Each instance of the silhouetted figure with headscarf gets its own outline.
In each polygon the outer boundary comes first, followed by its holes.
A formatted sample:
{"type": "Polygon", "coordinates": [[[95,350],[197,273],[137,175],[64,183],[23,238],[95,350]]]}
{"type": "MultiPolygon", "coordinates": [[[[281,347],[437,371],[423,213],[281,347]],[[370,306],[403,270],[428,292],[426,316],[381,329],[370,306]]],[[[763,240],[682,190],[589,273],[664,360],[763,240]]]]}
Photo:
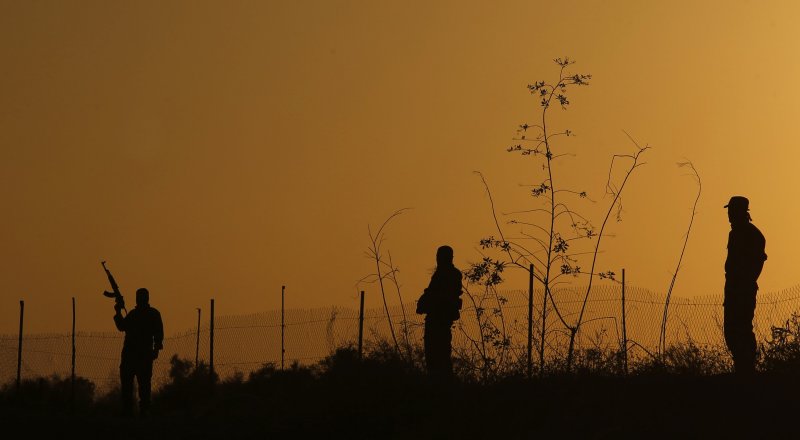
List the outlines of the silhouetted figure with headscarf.
{"type": "Polygon", "coordinates": [[[453,322],[460,317],[462,285],[462,274],[453,264],[453,249],[448,246],[442,246],[437,249],[436,257],[437,265],[428,287],[424,291],[417,304],[417,313],[426,315],[425,321],[424,336],[426,367],[429,375],[434,378],[448,380],[452,375],[451,345],[452,339],[451,329],[453,322]]]}
{"type": "Polygon", "coordinates": [[[748,198],[734,195],[726,206],[731,227],[729,235],[727,259],[725,263],[724,332],[726,343],[732,355],[736,375],[749,376],[755,373],[756,342],[752,324],[756,303],[756,296],[758,288],[757,281],[767,257],[765,253],[765,238],[756,226],[751,223],[748,198]]]}
{"type": "Polygon", "coordinates": [[[124,414],[132,415],[133,403],[133,381],[135,376],[138,384],[140,416],[146,416],[149,412],[150,404],[152,369],[153,362],[158,356],[159,351],[163,348],[163,325],[160,313],[149,305],[149,291],[143,287],[136,291],[136,307],[123,317],[121,313],[123,306],[119,303],[115,305],[115,312],[114,321],[118,330],[125,332],[125,336],[120,365],[121,393],[124,414]]]}

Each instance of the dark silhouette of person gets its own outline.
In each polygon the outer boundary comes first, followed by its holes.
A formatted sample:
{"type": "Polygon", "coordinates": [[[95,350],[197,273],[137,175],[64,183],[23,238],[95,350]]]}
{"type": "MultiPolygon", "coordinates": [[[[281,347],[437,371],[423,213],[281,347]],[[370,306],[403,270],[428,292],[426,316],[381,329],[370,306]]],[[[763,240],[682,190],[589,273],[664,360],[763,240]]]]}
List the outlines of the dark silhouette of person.
{"type": "Polygon", "coordinates": [[[452,376],[451,344],[452,340],[451,328],[454,322],[460,317],[462,285],[462,273],[453,265],[453,249],[449,246],[442,246],[437,249],[436,257],[437,267],[431,278],[429,285],[424,291],[417,304],[417,314],[425,314],[424,343],[426,366],[429,376],[436,379],[449,380],[452,376]]]}
{"type": "Polygon", "coordinates": [[[728,211],[728,217],[731,224],[727,247],[728,251],[725,266],[724,311],[724,334],[726,343],[732,355],[736,375],[749,376],[755,373],[756,342],[752,323],[754,316],[758,286],[757,281],[767,257],[765,253],[765,238],[758,228],[752,224],[749,212],[749,200],[741,196],[733,196],[725,207],[728,211]]]}
{"type": "Polygon", "coordinates": [[[132,415],[133,405],[133,381],[135,376],[138,386],[140,417],[149,414],[151,391],[152,365],[163,345],[163,325],[160,313],[154,308],[149,305],[149,291],[145,288],[141,288],[136,291],[136,306],[126,316],[122,316],[121,311],[124,306],[120,303],[115,304],[115,312],[114,321],[118,330],[125,332],[125,336],[120,365],[121,393],[124,415],[132,415]]]}

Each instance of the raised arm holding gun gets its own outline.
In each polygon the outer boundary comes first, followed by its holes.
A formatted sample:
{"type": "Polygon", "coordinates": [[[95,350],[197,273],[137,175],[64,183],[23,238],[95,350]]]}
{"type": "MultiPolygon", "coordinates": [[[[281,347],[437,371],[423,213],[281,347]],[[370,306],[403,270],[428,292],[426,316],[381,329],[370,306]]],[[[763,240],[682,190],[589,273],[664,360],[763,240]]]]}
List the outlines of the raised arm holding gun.
{"type": "Polygon", "coordinates": [[[124,299],[116,282],[113,276],[106,266],[106,262],[102,261],[101,263],[106,274],[112,289],[112,291],[104,291],[103,294],[104,296],[115,299],[115,309],[118,313],[120,310],[124,310],[127,315],[127,310],[125,307],[124,299]]]}

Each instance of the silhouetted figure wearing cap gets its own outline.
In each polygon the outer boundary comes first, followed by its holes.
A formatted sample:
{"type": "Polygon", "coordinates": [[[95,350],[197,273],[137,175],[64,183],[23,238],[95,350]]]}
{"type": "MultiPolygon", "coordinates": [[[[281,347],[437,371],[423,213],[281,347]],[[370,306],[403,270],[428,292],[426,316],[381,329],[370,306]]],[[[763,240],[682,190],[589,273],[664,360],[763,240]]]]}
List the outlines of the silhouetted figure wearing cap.
{"type": "Polygon", "coordinates": [[[133,379],[137,379],[139,396],[140,416],[145,416],[149,413],[151,390],[152,365],[163,345],[163,325],[160,313],[149,305],[149,291],[143,287],[136,291],[136,307],[123,317],[121,313],[122,305],[115,305],[115,312],[114,321],[118,330],[125,332],[125,336],[120,365],[121,393],[124,414],[132,415],[133,403],[133,379]]]}
{"type": "Polygon", "coordinates": [[[455,320],[459,319],[462,302],[460,296],[462,292],[462,274],[453,264],[453,249],[448,246],[442,246],[437,249],[436,257],[437,265],[428,287],[424,291],[417,304],[417,314],[426,314],[424,336],[426,367],[429,375],[433,378],[441,380],[448,380],[452,375],[451,345],[452,339],[451,328],[455,320]]]}
{"type": "Polygon", "coordinates": [[[765,253],[765,238],[756,226],[751,223],[748,198],[734,195],[726,206],[731,227],[728,240],[728,251],[725,265],[724,332],[726,343],[733,357],[735,372],[739,375],[749,376],[755,373],[756,342],[752,324],[756,303],[756,296],[758,288],[757,281],[767,257],[765,253]]]}

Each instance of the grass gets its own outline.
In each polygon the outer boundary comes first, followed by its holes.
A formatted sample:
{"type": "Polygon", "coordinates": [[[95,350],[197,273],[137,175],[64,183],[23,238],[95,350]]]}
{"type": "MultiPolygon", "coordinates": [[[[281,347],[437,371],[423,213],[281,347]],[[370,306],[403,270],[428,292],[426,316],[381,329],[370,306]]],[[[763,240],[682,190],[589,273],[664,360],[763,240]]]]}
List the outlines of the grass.
{"type": "MultiPolygon", "coordinates": [[[[422,371],[397,356],[391,344],[377,344],[360,360],[354,348],[342,347],[317,364],[305,366],[295,364],[282,371],[270,363],[246,376],[240,375],[220,381],[212,381],[208,367],[173,357],[170,382],[154,394],[153,413],[149,419],[127,419],[119,416],[118,392],[95,397],[93,384],[80,378],[73,402],[69,379],[54,377],[24,381],[19,392],[10,384],[0,390],[0,422],[3,426],[37,438],[47,435],[62,437],[111,438],[301,438],[324,436],[330,438],[527,438],[554,435],[569,438],[683,437],[694,438],[740,437],[749,432],[763,437],[793,431],[793,418],[800,406],[796,399],[800,378],[795,367],[800,359],[787,345],[800,343],[785,334],[762,347],[761,372],[752,382],[742,382],[729,373],[729,362],[723,352],[689,343],[670,347],[662,359],[641,359],[632,363],[629,376],[620,375],[620,359],[616,353],[594,349],[579,351],[571,374],[562,373],[554,363],[548,376],[526,380],[518,374],[505,374],[486,384],[467,377],[447,386],[430,382],[422,371]]],[[[788,323],[789,332],[796,333],[798,327],[788,323]]]]}

